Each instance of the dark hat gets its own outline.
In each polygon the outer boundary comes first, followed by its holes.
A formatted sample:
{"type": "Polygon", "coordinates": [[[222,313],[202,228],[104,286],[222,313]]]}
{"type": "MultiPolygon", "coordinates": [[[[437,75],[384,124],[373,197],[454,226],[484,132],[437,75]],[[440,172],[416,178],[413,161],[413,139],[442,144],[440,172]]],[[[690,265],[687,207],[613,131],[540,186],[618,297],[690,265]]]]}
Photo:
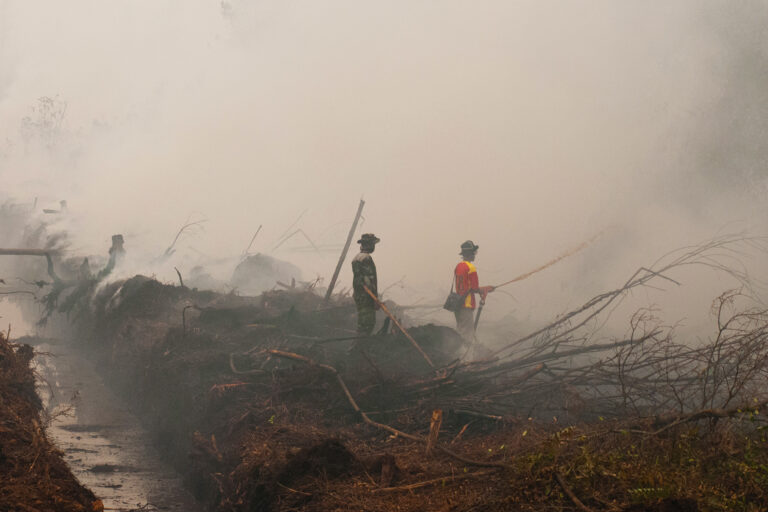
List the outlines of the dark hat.
{"type": "Polygon", "coordinates": [[[475,243],[470,240],[468,240],[461,244],[461,249],[462,253],[469,252],[474,252],[478,250],[480,246],[473,244],[475,243]]]}
{"type": "Polygon", "coordinates": [[[375,235],[371,233],[366,233],[361,236],[361,239],[356,242],[360,244],[366,243],[364,244],[375,244],[381,241],[375,235]]]}
{"type": "Polygon", "coordinates": [[[117,234],[112,236],[112,243],[124,243],[123,235],[121,234],[117,234]]]}

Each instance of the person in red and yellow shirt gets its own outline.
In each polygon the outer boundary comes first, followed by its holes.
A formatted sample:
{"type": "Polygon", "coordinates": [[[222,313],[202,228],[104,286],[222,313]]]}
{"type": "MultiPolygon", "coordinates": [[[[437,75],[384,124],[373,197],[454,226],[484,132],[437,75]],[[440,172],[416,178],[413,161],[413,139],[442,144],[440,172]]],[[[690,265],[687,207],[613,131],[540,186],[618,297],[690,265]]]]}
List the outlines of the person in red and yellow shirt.
{"type": "Polygon", "coordinates": [[[456,293],[465,296],[463,305],[455,314],[457,325],[456,330],[466,341],[472,341],[474,334],[474,314],[477,304],[475,297],[476,292],[480,294],[482,303],[494,288],[490,286],[480,287],[477,269],[473,263],[479,246],[475,245],[470,239],[461,244],[461,251],[462,261],[457,264],[454,272],[456,293]]]}

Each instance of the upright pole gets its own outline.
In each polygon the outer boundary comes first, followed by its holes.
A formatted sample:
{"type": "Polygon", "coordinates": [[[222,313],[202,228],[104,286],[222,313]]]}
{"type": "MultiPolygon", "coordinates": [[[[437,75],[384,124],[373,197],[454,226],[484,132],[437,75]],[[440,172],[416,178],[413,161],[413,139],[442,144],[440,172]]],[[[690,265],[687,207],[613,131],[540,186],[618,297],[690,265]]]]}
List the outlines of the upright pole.
{"type": "Polygon", "coordinates": [[[348,251],[365,203],[361,198],[357,212],[347,238],[345,245],[343,249],[326,293],[325,298],[327,300],[331,297],[334,287],[348,251]]]}

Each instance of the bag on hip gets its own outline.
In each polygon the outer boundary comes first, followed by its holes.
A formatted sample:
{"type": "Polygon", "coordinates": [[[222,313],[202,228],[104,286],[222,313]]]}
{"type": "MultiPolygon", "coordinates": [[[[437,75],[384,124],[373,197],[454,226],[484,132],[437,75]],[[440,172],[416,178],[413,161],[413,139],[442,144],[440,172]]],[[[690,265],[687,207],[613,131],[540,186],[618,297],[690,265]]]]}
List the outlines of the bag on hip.
{"type": "Polygon", "coordinates": [[[464,306],[466,295],[459,294],[451,291],[446,299],[445,303],[443,308],[449,311],[454,312],[461,310],[464,306]]]}
{"type": "Polygon", "coordinates": [[[462,309],[466,300],[467,294],[459,294],[454,291],[455,277],[452,280],[451,288],[448,296],[442,308],[452,312],[456,312],[462,309]]]}

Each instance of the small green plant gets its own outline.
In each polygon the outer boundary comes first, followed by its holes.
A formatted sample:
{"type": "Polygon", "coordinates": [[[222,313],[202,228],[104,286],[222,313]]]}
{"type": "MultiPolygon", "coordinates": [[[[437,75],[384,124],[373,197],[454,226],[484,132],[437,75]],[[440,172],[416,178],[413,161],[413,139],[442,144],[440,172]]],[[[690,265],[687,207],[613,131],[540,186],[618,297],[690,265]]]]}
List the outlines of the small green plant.
{"type": "Polygon", "coordinates": [[[628,492],[634,501],[640,503],[665,498],[670,496],[669,490],[661,487],[639,487],[641,488],[630,489],[628,492]]]}

